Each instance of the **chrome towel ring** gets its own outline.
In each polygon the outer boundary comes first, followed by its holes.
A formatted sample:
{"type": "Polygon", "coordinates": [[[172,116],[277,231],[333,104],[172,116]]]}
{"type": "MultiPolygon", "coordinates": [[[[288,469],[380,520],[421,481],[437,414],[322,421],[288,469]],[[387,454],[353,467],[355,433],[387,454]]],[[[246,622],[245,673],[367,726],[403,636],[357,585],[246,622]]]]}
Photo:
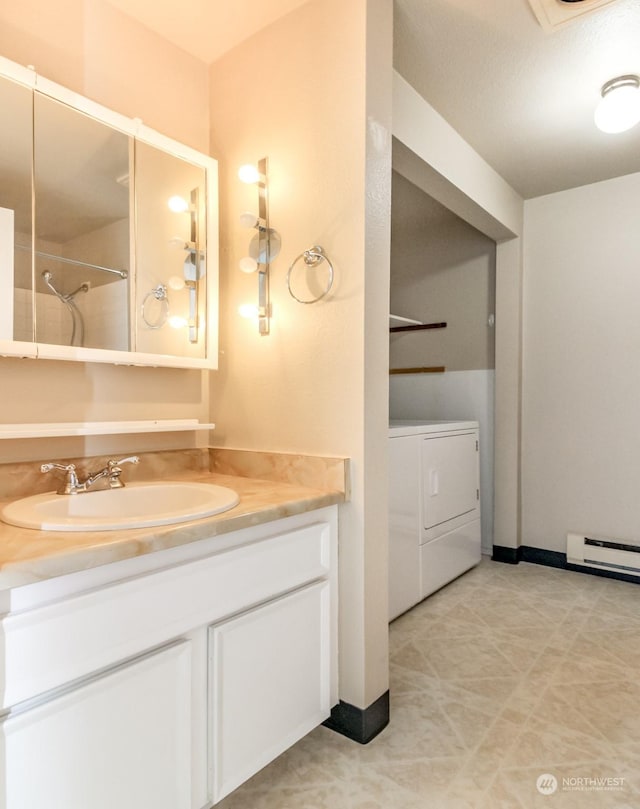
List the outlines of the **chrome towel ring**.
{"type": "Polygon", "coordinates": [[[288,291],[293,298],[300,303],[305,304],[312,304],[322,299],[328,294],[332,287],[334,279],[334,269],[331,261],[321,246],[316,245],[311,248],[304,251],[296,257],[290,266],[286,277],[288,291]],[[297,296],[293,291],[291,285],[291,279],[292,273],[296,265],[302,258],[306,267],[316,267],[324,261],[328,263],[328,279],[326,287],[322,293],[311,299],[303,299],[297,296]]]}
{"type": "Polygon", "coordinates": [[[146,326],[150,329],[158,329],[165,325],[167,321],[169,313],[169,304],[166,284],[161,284],[151,289],[144,297],[141,306],[141,316],[146,326]],[[148,315],[149,304],[153,304],[153,300],[159,302],[159,306],[156,305],[157,312],[155,318],[151,319],[148,315]]]}

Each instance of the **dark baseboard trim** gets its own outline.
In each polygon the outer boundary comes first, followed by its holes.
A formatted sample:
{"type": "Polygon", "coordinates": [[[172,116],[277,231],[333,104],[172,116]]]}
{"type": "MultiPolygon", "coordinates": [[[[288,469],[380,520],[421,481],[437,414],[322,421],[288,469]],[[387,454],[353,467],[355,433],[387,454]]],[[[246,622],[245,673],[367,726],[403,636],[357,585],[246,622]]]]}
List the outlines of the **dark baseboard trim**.
{"type": "Polygon", "coordinates": [[[536,548],[529,546],[520,546],[520,561],[528,562],[556,568],[567,569],[567,558],[565,553],[536,548]]]}
{"type": "Polygon", "coordinates": [[[520,560],[520,554],[521,548],[513,548],[502,546],[493,545],[492,561],[495,561],[510,564],[517,564],[520,560]]]}
{"type": "Polygon", "coordinates": [[[580,566],[567,562],[566,554],[559,552],[527,546],[521,546],[516,549],[493,545],[492,560],[510,564],[517,564],[521,561],[592,575],[633,583],[640,584],[640,579],[623,572],[611,571],[604,569],[580,566]]]}
{"type": "Polygon", "coordinates": [[[361,744],[367,744],[385,728],[389,722],[389,691],[387,691],[373,703],[365,709],[361,709],[341,701],[332,709],[330,718],[323,723],[327,727],[361,744]]]}

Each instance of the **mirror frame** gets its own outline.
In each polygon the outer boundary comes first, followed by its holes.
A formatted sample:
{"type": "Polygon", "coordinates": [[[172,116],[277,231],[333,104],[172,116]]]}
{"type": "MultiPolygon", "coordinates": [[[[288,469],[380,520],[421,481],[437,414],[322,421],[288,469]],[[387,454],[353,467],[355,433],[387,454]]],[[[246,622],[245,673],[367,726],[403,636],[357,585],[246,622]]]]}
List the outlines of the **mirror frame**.
{"type": "Polygon", "coordinates": [[[0,339],[0,356],[104,363],[126,365],[204,369],[216,369],[218,365],[218,294],[219,272],[218,205],[218,165],[215,159],[168,137],[144,125],[140,119],[132,119],[111,110],[41,76],[31,70],[0,56],[0,77],[16,82],[66,105],[138,141],[143,142],[204,169],[206,176],[206,227],[207,231],[206,322],[205,359],[117,350],[79,347],[0,339]]]}

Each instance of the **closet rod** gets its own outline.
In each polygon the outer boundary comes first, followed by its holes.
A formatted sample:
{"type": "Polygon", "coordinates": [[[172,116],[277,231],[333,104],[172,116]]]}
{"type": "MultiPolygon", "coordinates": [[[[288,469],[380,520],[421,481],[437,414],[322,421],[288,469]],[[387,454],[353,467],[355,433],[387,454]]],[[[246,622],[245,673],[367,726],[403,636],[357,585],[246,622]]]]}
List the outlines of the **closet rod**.
{"type": "Polygon", "coordinates": [[[439,323],[434,323],[410,325],[390,327],[389,331],[392,333],[399,332],[418,331],[421,330],[436,329],[447,328],[447,322],[441,322],[439,323]]]}

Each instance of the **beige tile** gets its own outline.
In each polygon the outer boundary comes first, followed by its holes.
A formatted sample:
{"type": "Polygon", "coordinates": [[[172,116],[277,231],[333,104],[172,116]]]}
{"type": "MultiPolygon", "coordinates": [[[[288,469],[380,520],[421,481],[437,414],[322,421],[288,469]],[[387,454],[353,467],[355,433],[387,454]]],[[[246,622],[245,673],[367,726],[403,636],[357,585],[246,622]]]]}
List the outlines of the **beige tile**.
{"type": "Polygon", "coordinates": [[[504,766],[511,768],[521,767],[527,765],[536,765],[544,770],[556,768],[560,765],[586,761],[596,762],[611,755],[612,749],[600,736],[595,737],[586,732],[575,729],[564,723],[566,714],[558,715],[556,723],[540,720],[531,716],[504,760],[504,766]]]}
{"type": "Polygon", "coordinates": [[[444,638],[436,638],[430,644],[428,650],[423,653],[438,677],[454,680],[469,678],[497,677],[518,674],[518,669],[514,663],[501,653],[497,647],[492,643],[490,637],[476,634],[471,636],[444,638]]]}

